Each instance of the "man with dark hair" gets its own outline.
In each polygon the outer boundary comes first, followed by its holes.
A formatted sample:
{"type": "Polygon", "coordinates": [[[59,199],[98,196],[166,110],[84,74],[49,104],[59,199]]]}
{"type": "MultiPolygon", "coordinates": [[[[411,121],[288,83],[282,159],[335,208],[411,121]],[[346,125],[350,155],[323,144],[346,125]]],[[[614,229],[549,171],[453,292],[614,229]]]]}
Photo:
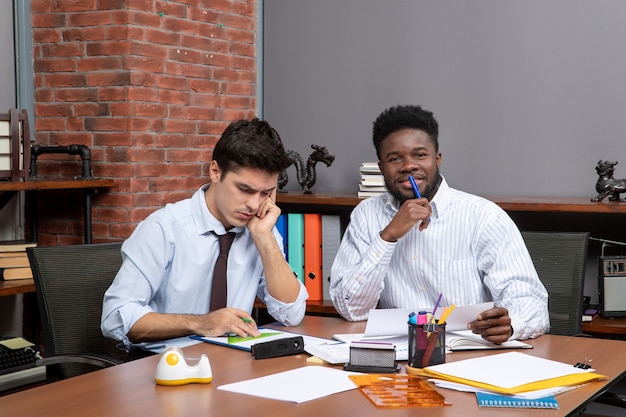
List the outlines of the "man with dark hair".
{"type": "Polygon", "coordinates": [[[122,247],[123,263],[114,281],[104,296],[101,328],[104,335],[123,342],[126,346],[190,335],[215,336],[232,333],[242,336],[260,334],[250,315],[256,296],[266,303],[269,313],[284,325],[297,325],[303,320],[308,295],[305,288],[294,275],[284,257],[281,236],[274,226],[281,212],[274,202],[278,176],[289,164],[282,142],[277,132],[267,122],[256,119],[250,121],[242,120],[231,123],[223,133],[215,147],[209,169],[211,183],[201,187],[191,198],[167,205],[143,220],[122,247]],[[227,262],[227,285],[220,291],[212,288],[218,274],[216,264],[220,250],[221,238],[229,234],[234,237],[227,262]],[[225,291],[220,300],[216,295],[225,291]]]}
{"type": "Polygon", "coordinates": [[[434,306],[441,293],[441,306],[455,304],[459,306],[494,301],[495,307],[481,313],[467,327],[493,343],[501,343],[510,339],[525,339],[539,336],[549,329],[547,292],[539,279],[519,230],[507,214],[495,204],[485,199],[449,187],[439,170],[442,159],[438,142],[438,125],[431,112],[416,106],[399,106],[386,109],[373,124],[373,140],[388,193],[362,201],[354,210],[331,270],[330,296],[339,313],[348,320],[365,320],[371,308],[420,308],[434,306]]]}

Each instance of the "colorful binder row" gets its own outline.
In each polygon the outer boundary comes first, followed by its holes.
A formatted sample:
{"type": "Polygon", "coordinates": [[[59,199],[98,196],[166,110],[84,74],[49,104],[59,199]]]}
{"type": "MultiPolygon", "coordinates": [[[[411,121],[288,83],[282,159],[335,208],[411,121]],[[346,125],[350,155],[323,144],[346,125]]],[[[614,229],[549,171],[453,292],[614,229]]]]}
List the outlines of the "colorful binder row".
{"type": "Polygon", "coordinates": [[[330,283],[330,272],[333,260],[338,250],[341,237],[340,215],[312,213],[289,213],[281,215],[276,225],[283,238],[286,259],[299,280],[305,284],[309,295],[309,300],[324,300],[330,299],[328,290],[330,283]]]}

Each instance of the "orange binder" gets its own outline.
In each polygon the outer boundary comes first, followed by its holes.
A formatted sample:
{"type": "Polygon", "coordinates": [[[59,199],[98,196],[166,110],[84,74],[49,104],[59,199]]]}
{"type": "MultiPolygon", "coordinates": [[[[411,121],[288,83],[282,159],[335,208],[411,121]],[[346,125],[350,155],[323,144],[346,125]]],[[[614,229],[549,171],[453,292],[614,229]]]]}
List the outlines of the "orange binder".
{"type": "Polygon", "coordinates": [[[305,286],[309,295],[309,300],[323,300],[323,295],[322,255],[322,227],[321,214],[317,213],[306,213],[304,216],[304,273],[305,286]]]}

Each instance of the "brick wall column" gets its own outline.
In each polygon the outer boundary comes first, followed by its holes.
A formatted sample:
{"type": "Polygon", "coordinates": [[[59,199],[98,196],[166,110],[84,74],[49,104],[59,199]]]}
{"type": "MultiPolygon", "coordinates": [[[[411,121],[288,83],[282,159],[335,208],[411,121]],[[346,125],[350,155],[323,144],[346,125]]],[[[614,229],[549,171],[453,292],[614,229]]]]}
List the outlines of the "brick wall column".
{"type": "MultiPolygon", "coordinates": [[[[97,194],[93,201],[93,243],[125,239],[148,214],[168,203],[188,197],[207,180],[207,170],[214,144],[225,127],[232,120],[252,117],[257,113],[256,80],[257,1],[213,0],[162,1],[150,0],[31,0],[35,95],[34,142],[43,145],[85,144],[91,149],[93,176],[114,178],[116,183],[112,190],[97,194]]],[[[39,200],[39,245],[77,244],[83,242],[82,197],[76,191],[42,191],[39,200]]],[[[54,154],[40,156],[38,166],[39,174],[55,177],[80,176],[81,165],[79,156],[54,154]]]]}

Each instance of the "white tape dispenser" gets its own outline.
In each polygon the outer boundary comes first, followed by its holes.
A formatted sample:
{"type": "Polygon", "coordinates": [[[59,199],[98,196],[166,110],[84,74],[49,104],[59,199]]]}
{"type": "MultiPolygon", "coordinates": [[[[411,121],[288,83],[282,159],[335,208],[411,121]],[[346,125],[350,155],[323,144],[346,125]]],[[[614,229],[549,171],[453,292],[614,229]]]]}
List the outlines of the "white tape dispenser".
{"type": "Polygon", "coordinates": [[[155,374],[155,382],[160,385],[181,385],[193,383],[210,383],[212,380],[212,372],[208,357],[203,353],[195,365],[190,365],[183,354],[181,349],[177,347],[168,347],[162,353],[155,374]]]}

